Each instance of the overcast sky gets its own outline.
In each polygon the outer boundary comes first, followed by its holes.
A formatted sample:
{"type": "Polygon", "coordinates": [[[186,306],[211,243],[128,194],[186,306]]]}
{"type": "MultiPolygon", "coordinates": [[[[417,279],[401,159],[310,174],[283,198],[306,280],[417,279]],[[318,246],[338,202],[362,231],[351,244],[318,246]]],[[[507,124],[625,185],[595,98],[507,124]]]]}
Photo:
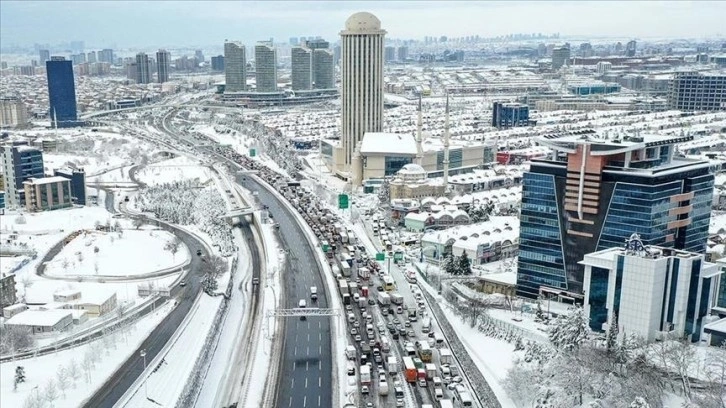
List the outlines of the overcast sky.
{"type": "Polygon", "coordinates": [[[27,45],[75,40],[84,40],[88,48],[115,44],[119,47],[164,47],[221,44],[225,39],[238,40],[248,43],[272,37],[277,41],[286,41],[293,36],[319,35],[330,40],[335,40],[347,17],[356,11],[369,11],[378,16],[389,37],[406,39],[434,35],[460,36],[469,35],[493,36],[515,33],[539,32],[581,36],[604,36],[642,38],[655,37],[696,38],[724,36],[726,32],[726,1],[656,1],[640,2],[594,1],[560,2],[543,1],[523,2],[388,1],[346,2],[198,1],[76,1],[15,1],[1,0],[0,5],[0,38],[4,46],[13,44],[27,45]]]}

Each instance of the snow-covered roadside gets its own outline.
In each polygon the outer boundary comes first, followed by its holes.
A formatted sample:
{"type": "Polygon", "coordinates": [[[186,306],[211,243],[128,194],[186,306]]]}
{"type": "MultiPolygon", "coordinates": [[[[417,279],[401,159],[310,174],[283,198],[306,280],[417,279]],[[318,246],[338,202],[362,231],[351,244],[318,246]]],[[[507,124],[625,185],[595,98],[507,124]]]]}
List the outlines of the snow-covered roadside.
{"type": "Polygon", "coordinates": [[[83,401],[91,396],[122,363],[134,352],[150,333],[166,316],[173,309],[170,301],[163,306],[147,315],[126,329],[78,347],[43,356],[0,364],[0,407],[22,407],[27,397],[34,393],[47,399],[48,383],[52,379],[57,397],[52,405],[57,408],[76,407],[82,405],[83,401]],[[74,362],[78,376],[74,386],[73,378],[67,378],[68,384],[64,397],[60,385],[58,371],[61,367],[65,368],[67,376],[72,376],[74,362]],[[25,368],[26,382],[18,385],[18,391],[13,391],[15,371],[19,365],[25,368]],[[91,364],[90,359],[98,359],[91,364]],[[87,363],[89,370],[85,369],[87,363]]]}

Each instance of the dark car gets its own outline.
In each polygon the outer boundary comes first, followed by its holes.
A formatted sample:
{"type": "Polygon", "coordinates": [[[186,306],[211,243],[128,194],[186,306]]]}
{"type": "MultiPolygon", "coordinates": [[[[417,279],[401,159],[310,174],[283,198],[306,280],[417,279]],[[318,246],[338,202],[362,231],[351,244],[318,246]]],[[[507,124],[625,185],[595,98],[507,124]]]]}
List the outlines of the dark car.
{"type": "Polygon", "coordinates": [[[202,255],[202,251],[201,249],[197,249],[196,253],[199,257],[200,256],[202,255]]]}

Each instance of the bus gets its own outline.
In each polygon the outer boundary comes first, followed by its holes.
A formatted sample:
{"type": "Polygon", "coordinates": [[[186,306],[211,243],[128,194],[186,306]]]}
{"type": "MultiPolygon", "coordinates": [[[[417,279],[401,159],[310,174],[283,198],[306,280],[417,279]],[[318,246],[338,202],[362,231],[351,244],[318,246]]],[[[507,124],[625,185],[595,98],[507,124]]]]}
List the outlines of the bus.
{"type": "Polygon", "coordinates": [[[467,392],[464,386],[460,384],[456,386],[454,396],[454,403],[457,408],[466,408],[473,407],[473,400],[471,396],[468,391],[467,392]]]}
{"type": "Polygon", "coordinates": [[[417,371],[413,361],[411,357],[403,357],[403,369],[405,378],[407,382],[411,383],[415,383],[417,379],[417,371]]]}
{"type": "Polygon", "coordinates": [[[390,276],[386,275],[387,276],[383,276],[383,284],[384,290],[389,292],[395,290],[395,284],[393,280],[390,276]]]}

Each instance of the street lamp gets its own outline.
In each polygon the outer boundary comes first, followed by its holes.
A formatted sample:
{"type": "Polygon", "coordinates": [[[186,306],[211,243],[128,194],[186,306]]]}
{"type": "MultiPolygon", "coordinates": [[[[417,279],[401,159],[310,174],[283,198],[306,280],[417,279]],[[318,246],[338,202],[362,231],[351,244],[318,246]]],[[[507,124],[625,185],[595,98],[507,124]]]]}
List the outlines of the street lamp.
{"type": "MultiPolygon", "coordinates": [[[[140,355],[143,359],[144,373],[146,369],[146,351],[147,350],[143,349],[140,351],[140,355]]],[[[147,382],[148,378],[145,380],[144,381],[145,395],[148,400],[148,384],[147,382]]]]}

